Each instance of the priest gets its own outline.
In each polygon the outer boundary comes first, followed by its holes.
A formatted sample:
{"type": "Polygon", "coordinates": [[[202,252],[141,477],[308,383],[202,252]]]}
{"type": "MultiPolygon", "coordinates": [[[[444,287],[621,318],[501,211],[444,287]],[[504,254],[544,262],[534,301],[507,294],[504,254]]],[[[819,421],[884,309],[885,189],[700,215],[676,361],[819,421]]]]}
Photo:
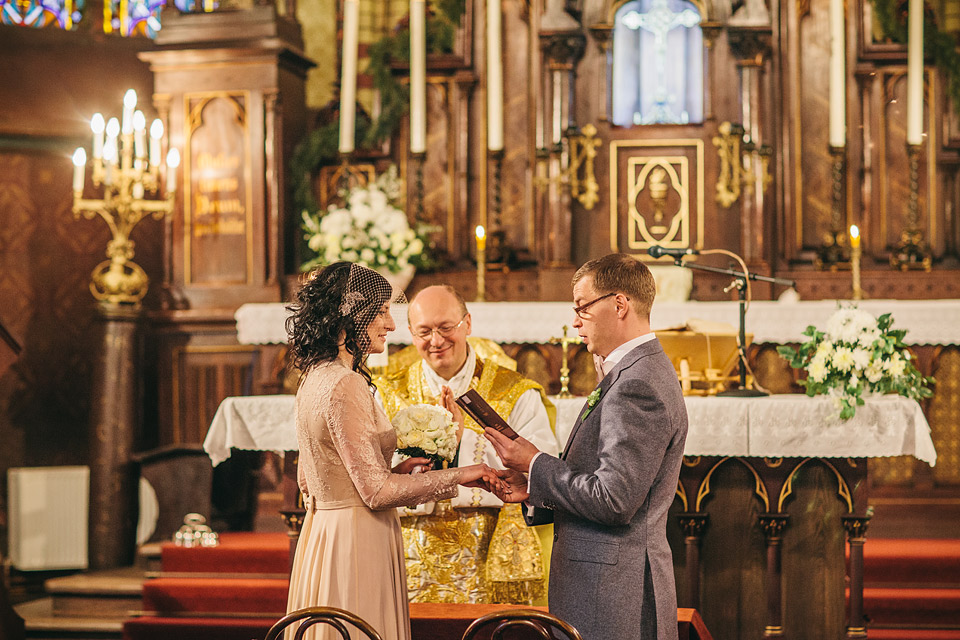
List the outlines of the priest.
{"type": "MultiPolygon", "coordinates": [[[[413,509],[401,509],[410,602],[544,604],[546,574],[552,531],[541,528],[526,529],[517,505],[505,505],[494,495],[480,489],[461,488],[458,495],[449,501],[425,504],[413,509]]],[[[376,377],[377,396],[391,420],[398,411],[414,404],[440,404],[441,391],[447,386],[455,398],[473,387],[522,437],[537,443],[541,449],[557,452],[559,448],[553,429],[555,410],[540,385],[506,366],[508,359],[494,342],[471,338],[471,318],[461,294],[446,284],[424,288],[408,306],[408,321],[413,341],[412,348],[393,355],[387,373],[376,377]]],[[[467,415],[454,464],[465,465],[483,462],[496,468],[503,468],[493,448],[482,435],[482,428],[467,415]]]]}

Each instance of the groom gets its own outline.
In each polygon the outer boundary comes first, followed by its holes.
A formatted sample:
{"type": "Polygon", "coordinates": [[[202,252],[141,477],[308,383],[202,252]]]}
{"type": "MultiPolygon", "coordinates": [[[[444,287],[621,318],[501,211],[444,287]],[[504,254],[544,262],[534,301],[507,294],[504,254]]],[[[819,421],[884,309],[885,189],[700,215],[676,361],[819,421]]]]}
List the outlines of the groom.
{"type": "Polygon", "coordinates": [[[498,493],[504,501],[526,503],[528,525],[554,521],[555,537],[549,584],[549,611],[575,626],[586,640],[677,639],[677,605],[671,552],[666,537],[667,513],[675,495],[687,429],[686,410],[676,372],[650,328],[649,316],[655,294],[654,279],[646,265],[625,254],[611,254],[584,264],[573,278],[574,325],[590,352],[601,361],[603,378],[581,413],[559,458],[540,451],[523,437],[512,441],[489,427],[485,433],[508,470],[502,471],[498,493]]]}

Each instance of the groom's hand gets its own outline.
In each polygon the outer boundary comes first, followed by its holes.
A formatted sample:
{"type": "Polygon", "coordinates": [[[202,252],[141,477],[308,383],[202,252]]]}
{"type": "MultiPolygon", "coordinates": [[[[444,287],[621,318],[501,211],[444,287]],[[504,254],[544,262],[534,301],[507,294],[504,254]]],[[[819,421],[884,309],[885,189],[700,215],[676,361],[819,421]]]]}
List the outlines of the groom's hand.
{"type": "Polygon", "coordinates": [[[517,471],[510,469],[494,471],[499,479],[499,485],[494,492],[500,500],[506,503],[518,503],[523,502],[529,498],[529,494],[527,490],[527,479],[525,475],[517,471]]]}
{"type": "Polygon", "coordinates": [[[516,439],[511,439],[494,429],[487,427],[484,432],[485,437],[492,444],[504,466],[524,473],[528,472],[530,464],[535,456],[539,451],[536,446],[519,435],[516,439]]]}

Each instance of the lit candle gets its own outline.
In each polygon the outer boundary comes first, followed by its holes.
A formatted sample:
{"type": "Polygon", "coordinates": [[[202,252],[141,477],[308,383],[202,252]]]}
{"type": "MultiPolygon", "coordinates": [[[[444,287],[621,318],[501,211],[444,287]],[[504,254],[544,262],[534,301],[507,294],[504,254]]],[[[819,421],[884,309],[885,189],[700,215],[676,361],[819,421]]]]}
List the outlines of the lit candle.
{"type": "Polygon", "coordinates": [[[410,153],[424,153],[426,148],[426,83],[425,79],[426,71],[425,0],[411,0],[410,6],[410,153]]]}
{"type": "MultiPolygon", "coordinates": [[[[117,152],[117,138],[120,132],[120,125],[118,119],[114,117],[107,122],[105,131],[107,136],[103,151],[104,159],[107,157],[106,147],[112,145],[114,152],[117,152]]],[[[113,158],[115,161],[118,155],[114,153],[113,158]]]]}
{"type": "Polygon", "coordinates": [[[859,228],[855,225],[850,226],[849,233],[851,248],[852,299],[857,300],[862,300],[861,275],[860,271],[861,253],[859,228]]]}
{"type": "Polygon", "coordinates": [[[85,151],[82,147],[78,147],[75,151],[72,157],[72,161],[74,166],[73,183],[73,189],[76,194],[81,194],[84,186],[84,176],[86,160],[86,155],[85,151]]]}
{"type": "Polygon", "coordinates": [[[857,225],[851,225],[849,231],[850,242],[852,248],[856,249],[860,247],[860,235],[859,230],[857,225]]]}
{"type": "Polygon", "coordinates": [[[151,125],[150,130],[149,161],[150,165],[154,167],[158,167],[160,163],[161,153],[160,144],[163,134],[163,124],[159,119],[155,119],[151,125]]]}
{"type": "Polygon", "coordinates": [[[93,133],[93,158],[98,159],[102,159],[104,139],[105,123],[103,116],[99,113],[95,113],[91,120],[91,129],[93,133]]]}
{"type": "Polygon", "coordinates": [[[124,107],[122,114],[122,128],[121,130],[123,134],[129,134],[133,132],[133,118],[134,112],[137,102],[137,97],[136,93],[133,89],[129,89],[125,94],[123,99],[124,107]]]}
{"type": "Polygon", "coordinates": [[[487,0],[487,24],[486,28],[487,42],[487,77],[486,81],[487,95],[487,109],[488,149],[492,151],[503,150],[503,91],[501,47],[501,0],[487,0]]]}
{"type": "Polygon", "coordinates": [[[133,124],[135,137],[134,142],[135,155],[137,159],[142,159],[146,157],[146,126],[145,117],[142,111],[138,110],[134,113],[133,120],[133,124]]]}
{"type": "Polygon", "coordinates": [[[923,89],[923,0],[909,0],[908,11],[908,64],[907,87],[907,129],[906,140],[908,145],[918,145],[922,144],[923,89]]]}
{"type": "Polygon", "coordinates": [[[477,292],[476,301],[485,301],[485,249],[486,239],[485,230],[482,225],[478,225],[475,230],[477,253],[477,292]]]}
{"type": "Polygon", "coordinates": [[[846,52],[845,41],[844,0],[830,0],[830,28],[831,38],[829,88],[829,145],[836,148],[845,147],[846,137],[845,96],[845,60],[846,52]]]}
{"type": "Polygon", "coordinates": [[[170,149],[167,155],[167,163],[166,190],[168,195],[174,193],[176,190],[176,170],[180,163],[180,156],[177,149],[170,149]]]}
{"type": "Polygon", "coordinates": [[[356,77],[357,72],[359,7],[358,0],[344,0],[343,11],[343,42],[340,99],[340,116],[339,149],[340,153],[347,154],[353,152],[355,144],[356,77]]]}

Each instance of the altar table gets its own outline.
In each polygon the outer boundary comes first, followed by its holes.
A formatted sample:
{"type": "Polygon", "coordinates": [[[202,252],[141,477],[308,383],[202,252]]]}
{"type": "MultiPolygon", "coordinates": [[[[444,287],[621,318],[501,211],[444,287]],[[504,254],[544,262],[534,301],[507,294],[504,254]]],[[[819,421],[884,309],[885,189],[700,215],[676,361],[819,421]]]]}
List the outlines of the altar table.
{"type": "MultiPolygon", "coordinates": [[[[838,420],[831,398],[799,395],[774,395],[760,398],[685,397],[690,425],[684,454],[690,456],[821,457],[878,457],[911,455],[934,466],[936,455],[928,424],[917,401],[897,396],[870,397],[851,420],[838,420]]],[[[227,397],[217,410],[203,445],[215,466],[228,458],[231,448],[282,452],[298,449],[294,422],[295,396],[291,395],[227,397]]],[[[556,430],[559,444],[562,448],[585,402],[583,397],[554,399],[558,409],[556,430]]]]}

